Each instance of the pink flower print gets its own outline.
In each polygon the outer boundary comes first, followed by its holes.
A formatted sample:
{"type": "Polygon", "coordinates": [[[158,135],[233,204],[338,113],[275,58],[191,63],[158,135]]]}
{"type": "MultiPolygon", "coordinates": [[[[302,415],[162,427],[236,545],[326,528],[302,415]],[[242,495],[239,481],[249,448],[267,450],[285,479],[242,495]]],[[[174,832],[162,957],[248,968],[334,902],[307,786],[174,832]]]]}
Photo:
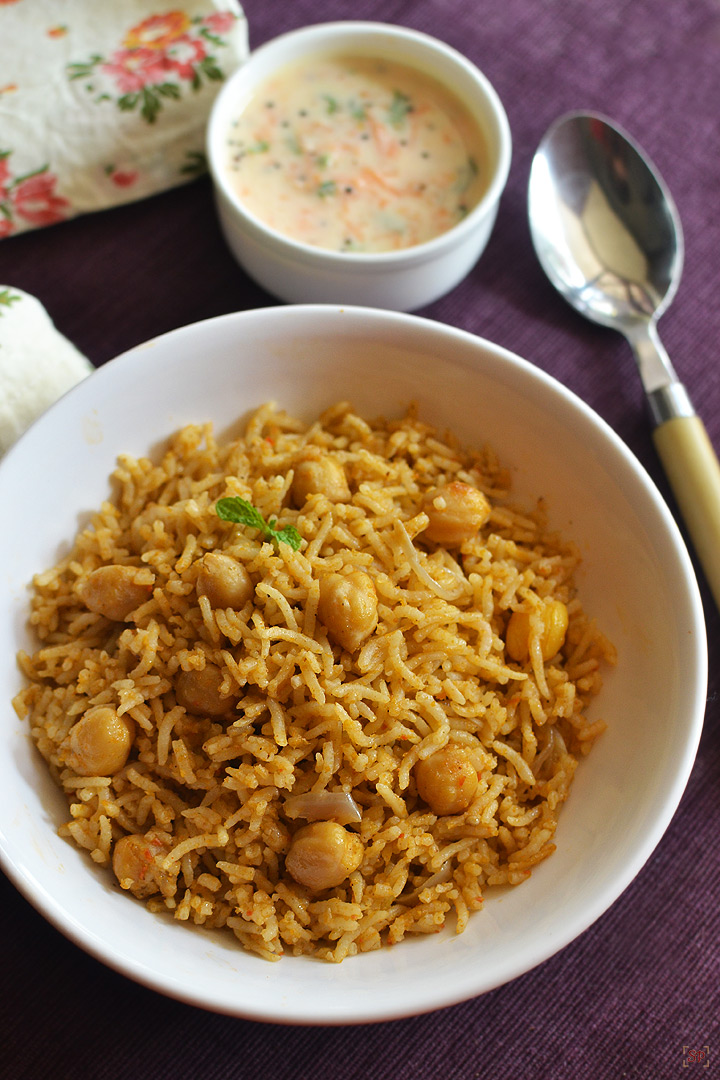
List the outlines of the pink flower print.
{"type": "Polygon", "coordinates": [[[141,91],[145,86],[160,83],[166,78],[168,65],[164,55],[148,48],[135,48],[115,52],[108,62],[102,63],[102,70],[114,78],[120,90],[124,93],[133,93],[141,91]]]}
{"type": "Polygon", "coordinates": [[[137,170],[121,169],[111,166],[107,170],[108,177],[117,187],[124,188],[132,186],[137,181],[139,174],[137,170]]]}
{"type": "Polygon", "coordinates": [[[201,41],[186,35],[175,40],[165,51],[165,57],[169,66],[182,79],[192,81],[195,77],[195,65],[201,62],[206,57],[206,49],[201,41]]]}
{"type": "Polygon", "coordinates": [[[12,176],[8,162],[10,151],[0,151],[0,239],[9,235],[16,229],[14,225],[11,199],[12,195],[12,176]]]}
{"type": "Polygon", "coordinates": [[[12,171],[10,161],[13,152],[0,149],[0,238],[5,237],[16,231],[21,220],[32,226],[50,225],[64,220],[68,215],[69,201],[56,193],[57,176],[49,172],[47,164],[25,175],[16,176],[12,171]]]}
{"type": "Polygon", "coordinates": [[[64,219],[66,210],[69,206],[68,200],[56,194],[55,187],[58,179],[55,175],[42,171],[17,182],[12,192],[12,199],[18,216],[34,226],[44,226],[58,223],[64,219]]]}
{"type": "Polygon", "coordinates": [[[215,56],[208,51],[211,46],[221,48],[227,45],[218,34],[230,29],[237,18],[233,14],[217,12],[202,18],[198,16],[192,19],[182,11],[173,10],[164,14],[151,16],[134,26],[125,34],[121,47],[107,57],[94,54],[88,60],[71,62],[67,66],[69,80],[83,80],[87,92],[92,94],[98,103],[114,99],[101,85],[99,91],[95,79],[98,72],[114,83],[120,93],[115,99],[117,107],[126,112],[138,109],[146,123],[154,123],[167,102],[181,100],[185,88],[199,91],[205,82],[220,81],[225,77],[215,56]]]}
{"type": "Polygon", "coordinates": [[[225,34],[231,29],[236,20],[236,16],[228,12],[219,12],[210,14],[202,20],[202,25],[215,34],[225,34]]]}
{"type": "Polygon", "coordinates": [[[9,193],[9,183],[11,179],[11,175],[8,163],[9,152],[0,153],[0,202],[4,201],[7,197],[9,193]]]}

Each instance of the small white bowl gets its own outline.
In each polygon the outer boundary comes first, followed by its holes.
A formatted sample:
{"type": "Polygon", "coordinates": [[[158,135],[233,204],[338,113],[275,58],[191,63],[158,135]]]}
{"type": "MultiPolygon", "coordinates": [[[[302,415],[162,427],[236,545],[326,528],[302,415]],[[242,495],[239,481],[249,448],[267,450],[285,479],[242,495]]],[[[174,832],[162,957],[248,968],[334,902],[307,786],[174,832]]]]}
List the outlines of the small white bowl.
{"type": "Polygon", "coordinates": [[[231,314],[178,330],[133,349],[86,379],[41,417],[0,462],[0,506],[7,508],[0,592],[0,863],[21,891],[62,932],[109,966],[165,994],[219,1012],[282,1023],[333,1024],[387,1020],[450,1005],[497,987],[553,955],[593,923],[621,894],[649,858],[676,810],[695,757],[705,709],[707,657],[703,611],[692,565],[675,522],[646,472],[610,428],[567,389],[522,359],[469,334],[416,316],[351,308],[288,306],[231,314]],[[400,416],[414,399],[424,420],[454,431],[469,447],[489,442],[513,473],[515,497],[526,506],[545,496],[551,524],[578,543],[584,560],[578,582],[582,603],[618,648],[619,660],[588,715],[603,717],[608,729],[580,765],[556,832],[557,851],[514,890],[487,891],[485,906],[458,937],[452,928],[348,959],[337,967],[304,957],[287,956],[274,965],[244,952],[229,933],[206,931],[152,913],[113,883],[112,875],[56,833],[68,807],[9,702],[22,684],[15,651],[28,645],[28,581],[67,550],[81,520],[108,495],[108,477],[120,452],[146,455],[182,424],[212,420],[218,433],[267,399],[309,420],[337,400],[350,400],[364,416],[400,416]]]}
{"type": "Polygon", "coordinates": [[[207,131],[207,155],[220,223],[228,245],[243,268],[269,292],[285,301],[357,304],[406,311],[426,305],[454,288],[471,270],[488,242],[508,175],[511,156],[511,136],[507,117],[498,95],[483,74],[462,54],[428,35],[393,25],[365,22],[341,22],[316,25],[282,35],[259,48],[225,84],[213,106],[207,131]],[[227,141],[233,118],[252,93],[275,71],[303,58],[329,53],[360,54],[394,60],[419,70],[441,82],[470,109],[486,140],[490,181],[484,195],[462,221],[438,237],[402,250],[375,254],[334,252],[296,241],[267,226],[245,208],[232,187],[226,163],[227,141]]]}

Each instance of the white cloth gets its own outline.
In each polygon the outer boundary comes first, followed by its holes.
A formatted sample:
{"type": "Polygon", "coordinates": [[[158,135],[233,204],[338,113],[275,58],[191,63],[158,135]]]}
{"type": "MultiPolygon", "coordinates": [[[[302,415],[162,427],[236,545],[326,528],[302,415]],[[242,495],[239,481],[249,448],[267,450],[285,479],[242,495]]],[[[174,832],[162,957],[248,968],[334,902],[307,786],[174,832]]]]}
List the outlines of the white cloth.
{"type": "Polygon", "coordinates": [[[55,327],[46,310],[36,298],[20,290],[0,285],[0,457],[27,427],[58,398],[93,370],[91,363],[55,327]]]}
{"type": "Polygon", "coordinates": [[[205,170],[204,135],[209,110],[223,79],[243,63],[248,51],[247,23],[238,0],[178,0],[177,5],[151,0],[8,0],[0,5],[0,238],[65,220],[76,215],[134,201],[188,181],[205,170]]]}

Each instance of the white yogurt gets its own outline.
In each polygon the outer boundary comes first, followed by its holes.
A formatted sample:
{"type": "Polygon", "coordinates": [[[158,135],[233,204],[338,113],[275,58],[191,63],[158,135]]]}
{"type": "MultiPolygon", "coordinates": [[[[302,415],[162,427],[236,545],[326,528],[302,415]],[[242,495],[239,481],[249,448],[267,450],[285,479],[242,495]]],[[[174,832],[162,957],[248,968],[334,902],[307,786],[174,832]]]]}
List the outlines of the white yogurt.
{"type": "Polygon", "coordinates": [[[487,154],[482,133],[464,104],[438,81],[409,66],[368,56],[332,55],[290,64],[260,85],[232,122],[227,139],[227,168],[232,186],[247,209],[270,227],[293,239],[333,251],[383,252],[411,247],[441,234],[456,225],[481,198],[488,184],[487,154]]]}

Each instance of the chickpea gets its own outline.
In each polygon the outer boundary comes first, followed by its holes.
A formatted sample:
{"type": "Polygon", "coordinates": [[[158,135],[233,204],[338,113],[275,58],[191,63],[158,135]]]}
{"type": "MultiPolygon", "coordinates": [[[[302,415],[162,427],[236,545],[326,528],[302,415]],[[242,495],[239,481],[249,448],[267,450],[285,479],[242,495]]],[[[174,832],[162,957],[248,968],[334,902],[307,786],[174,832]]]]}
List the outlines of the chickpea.
{"type": "Polygon", "coordinates": [[[464,541],[473,538],[488,519],[491,509],[489,501],[481,491],[460,481],[453,481],[448,484],[431,490],[426,493],[422,507],[430,520],[424,532],[427,540],[452,548],[459,547],[464,541]]]}
{"type": "Polygon", "coordinates": [[[134,738],[134,723],[124,716],[119,716],[115,710],[107,705],[89,708],[70,730],[66,742],[66,762],[73,770],[82,776],[112,776],[121,770],[127,762],[134,738]]]}
{"type": "Polygon", "coordinates": [[[123,837],[115,843],[112,858],[112,868],[122,888],[129,890],[138,898],[145,898],[159,891],[159,885],[153,873],[157,854],[167,854],[167,847],[149,833],[148,836],[131,834],[123,837]]]}
{"type": "Polygon", "coordinates": [[[435,814],[441,816],[461,813],[471,804],[478,788],[478,777],[476,769],[463,746],[448,745],[415,764],[414,772],[415,779],[419,795],[435,814]]]}
{"type": "Polygon", "coordinates": [[[208,552],[202,559],[197,581],[197,593],[207,597],[212,607],[242,609],[254,594],[254,585],[245,567],[234,559],[222,553],[208,552]]]}
{"type": "Polygon", "coordinates": [[[378,622],[376,590],[371,577],[363,571],[354,571],[347,575],[333,573],[321,578],[318,607],[318,616],[335,642],[352,654],[373,632],[378,622]]]}
{"type": "Polygon", "coordinates": [[[175,678],[175,695],[178,703],[190,713],[200,716],[221,716],[231,712],[237,699],[234,695],[222,693],[220,689],[223,678],[222,670],[214,663],[206,663],[205,667],[199,670],[179,671],[175,678]]]}
{"type": "Polygon", "coordinates": [[[359,837],[335,822],[321,821],[303,827],[295,834],[285,861],[286,868],[297,883],[314,892],[338,886],[361,865],[364,855],[364,847],[359,837]]]}
{"type": "MultiPolygon", "coordinates": [[[[542,658],[546,661],[552,658],[563,646],[568,625],[568,613],[566,605],[559,600],[545,601],[539,613],[543,624],[540,640],[542,658]]],[[[507,626],[505,643],[508,655],[518,663],[528,659],[531,621],[529,612],[517,611],[511,615],[507,626]]]]}
{"type": "Polygon", "coordinates": [[[302,507],[312,494],[324,494],[331,502],[348,502],[351,496],[344,468],[340,463],[328,456],[304,458],[295,466],[293,480],[291,486],[291,493],[294,505],[298,508],[302,507]]]}
{"type": "Polygon", "coordinates": [[[126,621],[131,612],[149,599],[153,588],[151,584],[137,582],[138,568],[130,566],[114,564],[100,567],[90,573],[80,587],[80,596],[88,609],[113,621],[126,621]]]}

